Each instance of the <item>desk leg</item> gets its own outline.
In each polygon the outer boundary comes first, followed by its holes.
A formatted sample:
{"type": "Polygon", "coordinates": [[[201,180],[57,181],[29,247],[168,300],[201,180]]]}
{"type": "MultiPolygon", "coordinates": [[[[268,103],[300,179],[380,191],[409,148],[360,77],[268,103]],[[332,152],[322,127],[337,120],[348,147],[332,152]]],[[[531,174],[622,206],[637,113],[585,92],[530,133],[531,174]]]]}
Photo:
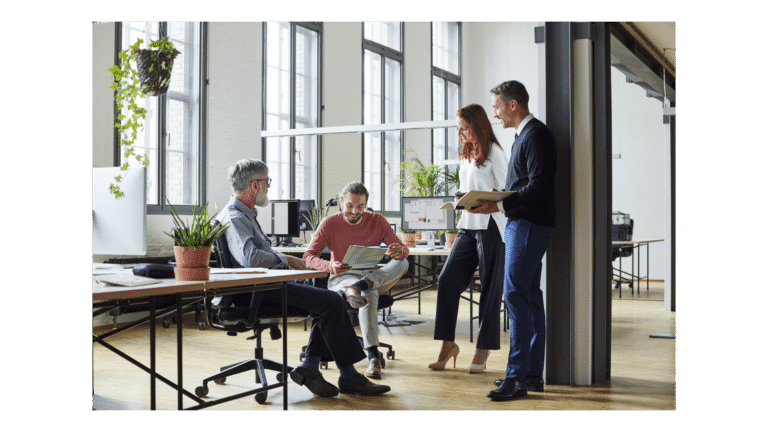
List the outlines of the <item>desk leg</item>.
{"type": "Polygon", "coordinates": [[[287,328],[287,312],[288,308],[287,304],[288,300],[287,289],[288,283],[284,282],[282,288],[282,297],[283,329],[283,362],[282,366],[283,388],[283,409],[287,411],[288,403],[288,386],[287,355],[288,348],[287,343],[287,337],[288,333],[287,328]]]}
{"type": "Polygon", "coordinates": [[[156,344],[155,346],[156,337],[155,333],[156,329],[155,315],[156,311],[156,297],[150,297],[150,374],[150,410],[156,410],[156,344]]]}
{"type": "Polygon", "coordinates": [[[649,243],[646,243],[646,255],[647,263],[646,267],[647,271],[646,280],[646,286],[648,292],[649,290],[650,270],[649,265],[650,260],[649,259],[649,243]]]}
{"type": "Polygon", "coordinates": [[[182,370],[183,366],[182,357],[182,336],[183,322],[182,307],[183,309],[182,300],[182,295],[177,293],[177,310],[176,314],[177,334],[177,374],[178,396],[178,409],[183,410],[183,384],[182,380],[183,374],[182,370]]]}

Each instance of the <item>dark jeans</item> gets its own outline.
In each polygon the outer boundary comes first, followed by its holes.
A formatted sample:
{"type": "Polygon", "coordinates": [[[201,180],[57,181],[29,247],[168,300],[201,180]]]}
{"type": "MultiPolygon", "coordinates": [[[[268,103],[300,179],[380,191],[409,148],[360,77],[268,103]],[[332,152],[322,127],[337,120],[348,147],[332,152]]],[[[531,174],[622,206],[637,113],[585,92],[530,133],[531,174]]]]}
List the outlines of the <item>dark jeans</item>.
{"type": "Polygon", "coordinates": [[[499,350],[500,329],[499,316],[503,283],[504,255],[504,244],[494,221],[491,217],[486,230],[460,230],[438,279],[438,288],[434,336],[434,340],[454,341],[460,297],[469,285],[478,266],[481,282],[481,291],[479,305],[479,329],[476,347],[480,349],[499,350]]]}
{"type": "Polygon", "coordinates": [[[553,233],[553,228],[537,226],[526,220],[521,219],[507,222],[505,233],[506,248],[504,288],[504,297],[510,320],[510,345],[506,377],[525,382],[528,377],[542,378],[543,374],[545,349],[545,318],[543,294],[540,288],[542,261],[553,233]]]}
{"type": "MultiPolygon", "coordinates": [[[[325,289],[294,283],[288,283],[288,303],[289,307],[306,310],[313,320],[306,352],[307,357],[316,356],[321,357],[323,361],[335,361],[338,368],[345,368],[367,357],[359,342],[349,317],[344,299],[337,293],[325,289]]],[[[281,306],[281,291],[277,290],[265,291],[262,300],[262,305],[274,305],[281,306]]]]}

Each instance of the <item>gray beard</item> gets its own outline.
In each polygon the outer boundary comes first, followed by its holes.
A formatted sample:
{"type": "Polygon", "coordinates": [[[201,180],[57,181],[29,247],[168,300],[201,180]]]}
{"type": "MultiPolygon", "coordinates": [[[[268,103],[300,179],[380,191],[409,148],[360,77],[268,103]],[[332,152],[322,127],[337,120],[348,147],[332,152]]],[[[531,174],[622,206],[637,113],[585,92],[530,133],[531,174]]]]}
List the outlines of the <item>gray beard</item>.
{"type": "Polygon", "coordinates": [[[262,198],[257,198],[255,202],[255,205],[261,207],[267,207],[265,206],[269,205],[270,201],[267,195],[266,194],[261,197],[262,198]]]}

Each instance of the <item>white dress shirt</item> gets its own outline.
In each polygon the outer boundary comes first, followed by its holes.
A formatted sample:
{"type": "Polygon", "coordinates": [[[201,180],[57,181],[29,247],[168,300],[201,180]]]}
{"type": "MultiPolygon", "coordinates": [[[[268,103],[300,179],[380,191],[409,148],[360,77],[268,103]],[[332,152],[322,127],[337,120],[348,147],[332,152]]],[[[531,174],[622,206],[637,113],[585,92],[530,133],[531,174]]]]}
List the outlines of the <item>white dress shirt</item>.
{"type": "MultiPolygon", "coordinates": [[[[489,191],[493,189],[502,190],[505,185],[508,167],[508,157],[500,146],[492,143],[490,152],[486,161],[480,168],[475,165],[474,160],[461,159],[460,163],[459,180],[459,190],[464,193],[472,190],[489,191]]],[[[458,227],[463,229],[482,230],[487,229],[490,217],[493,217],[503,241],[506,218],[502,211],[491,214],[479,214],[463,211],[458,227]]]]}

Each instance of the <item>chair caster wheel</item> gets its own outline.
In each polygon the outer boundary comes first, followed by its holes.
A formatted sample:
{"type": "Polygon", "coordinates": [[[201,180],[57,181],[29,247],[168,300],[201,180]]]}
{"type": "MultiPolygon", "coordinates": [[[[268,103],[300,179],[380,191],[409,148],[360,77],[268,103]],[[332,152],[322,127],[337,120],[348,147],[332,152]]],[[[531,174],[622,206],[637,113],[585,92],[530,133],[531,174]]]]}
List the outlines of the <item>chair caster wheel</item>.
{"type": "Polygon", "coordinates": [[[201,330],[205,330],[206,328],[206,324],[204,322],[200,322],[199,325],[199,329],[201,330]]]}
{"type": "Polygon", "coordinates": [[[395,352],[393,351],[388,351],[386,355],[387,358],[393,360],[395,359],[395,352]]]}
{"type": "Polygon", "coordinates": [[[276,375],[276,380],[281,383],[285,382],[285,377],[283,373],[281,372],[276,375]]]}
{"type": "Polygon", "coordinates": [[[170,324],[171,325],[169,321],[165,320],[164,320],[162,324],[163,328],[170,328],[170,324]]]}
{"type": "Polygon", "coordinates": [[[197,386],[195,390],[195,394],[199,397],[206,397],[209,391],[208,387],[206,386],[197,386]]]}
{"type": "Polygon", "coordinates": [[[224,378],[215,379],[214,382],[215,383],[220,385],[225,383],[226,381],[226,377],[222,377],[224,378]]]}
{"type": "Polygon", "coordinates": [[[321,362],[320,367],[322,369],[326,369],[327,371],[328,367],[328,362],[321,362]]]}
{"type": "Polygon", "coordinates": [[[257,403],[262,404],[262,405],[266,403],[267,397],[267,392],[261,392],[263,393],[258,393],[255,395],[255,399],[257,403]]]}

